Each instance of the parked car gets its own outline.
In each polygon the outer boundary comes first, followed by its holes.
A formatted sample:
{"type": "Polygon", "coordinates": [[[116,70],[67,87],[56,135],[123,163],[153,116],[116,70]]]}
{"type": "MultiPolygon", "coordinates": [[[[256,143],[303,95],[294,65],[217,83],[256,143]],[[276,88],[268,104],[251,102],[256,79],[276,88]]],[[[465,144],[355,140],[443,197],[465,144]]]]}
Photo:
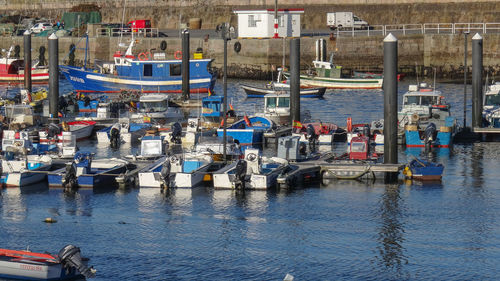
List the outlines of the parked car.
{"type": "Polygon", "coordinates": [[[39,33],[46,30],[52,29],[52,24],[45,22],[37,23],[33,26],[30,28],[30,32],[35,33],[39,33]]]}

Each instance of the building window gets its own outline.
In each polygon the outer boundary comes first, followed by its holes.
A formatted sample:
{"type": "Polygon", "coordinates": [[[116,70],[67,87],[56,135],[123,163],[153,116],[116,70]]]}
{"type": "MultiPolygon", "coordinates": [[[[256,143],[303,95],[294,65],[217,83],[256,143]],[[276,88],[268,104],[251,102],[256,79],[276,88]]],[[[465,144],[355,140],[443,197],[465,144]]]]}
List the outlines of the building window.
{"type": "Polygon", "coordinates": [[[284,27],[285,21],[285,16],[283,15],[278,15],[278,27],[284,27]]]}
{"type": "Polygon", "coordinates": [[[248,15],[248,27],[257,27],[257,21],[255,20],[255,16],[253,15],[248,15]]]}

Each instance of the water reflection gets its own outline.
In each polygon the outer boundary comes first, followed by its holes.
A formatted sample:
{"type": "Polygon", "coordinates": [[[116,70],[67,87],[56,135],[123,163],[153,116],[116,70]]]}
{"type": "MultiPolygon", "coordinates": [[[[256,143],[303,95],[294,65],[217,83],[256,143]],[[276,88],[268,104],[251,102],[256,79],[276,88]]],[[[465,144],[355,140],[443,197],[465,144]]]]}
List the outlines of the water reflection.
{"type": "Polygon", "coordinates": [[[2,193],[1,202],[2,200],[2,219],[14,221],[22,221],[26,219],[28,211],[24,198],[21,194],[21,188],[6,188],[2,193]]]}
{"type": "Polygon", "coordinates": [[[403,265],[407,264],[408,260],[405,254],[405,249],[403,245],[405,239],[404,234],[405,232],[404,227],[405,227],[403,210],[404,212],[404,201],[400,195],[400,185],[386,185],[385,190],[380,201],[380,206],[379,213],[381,224],[378,230],[378,240],[380,244],[377,247],[377,254],[375,258],[380,268],[396,274],[398,278],[404,276],[403,265]]]}

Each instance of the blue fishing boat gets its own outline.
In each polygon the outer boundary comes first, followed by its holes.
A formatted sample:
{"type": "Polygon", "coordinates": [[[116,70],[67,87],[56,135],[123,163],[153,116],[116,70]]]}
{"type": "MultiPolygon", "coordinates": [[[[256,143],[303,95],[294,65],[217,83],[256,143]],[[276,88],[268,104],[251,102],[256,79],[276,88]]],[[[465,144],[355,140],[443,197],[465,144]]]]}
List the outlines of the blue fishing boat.
{"type": "MultiPolygon", "coordinates": [[[[249,117],[245,116],[244,118],[234,123],[230,126],[226,128],[226,135],[232,137],[233,139],[238,141],[242,148],[252,146],[261,145],[263,141],[263,136],[264,132],[275,127],[275,123],[268,118],[259,116],[255,116],[249,117]]],[[[223,129],[221,128],[217,130],[217,136],[222,138],[223,134],[223,129]]]]}
{"type": "MultiPolygon", "coordinates": [[[[170,60],[162,59],[157,59],[148,52],[135,55],[131,52],[135,41],[133,39],[124,55],[118,50],[114,55],[114,62],[96,64],[96,68],[92,69],[61,65],[59,66],[61,71],[77,92],[86,92],[119,93],[125,90],[132,91],[139,91],[143,93],[182,93],[181,59],[170,60]]],[[[193,93],[206,93],[214,87],[216,80],[216,74],[211,65],[213,59],[190,59],[189,63],[190,85],[190,91],[193,93]]]]}
{"type": "Polygon", "coordinates": [[[401,111],[398,112],[398,120],[399,128],[398,137],[401,137],[402,142],[406,143],[406,147],[424,147],[449,148],[451,145],[456,126],[456,119],[450,115],[450,105],[444,102],[444,98],[441,92],[436,90],[425,83],[421,83],[418,85],[410,85],[408,92],[403,95],[403,105],[401,111]]]}
{"type": "Polygon", "coordinates": [[[436,163],[431,162],[419,159],[413,159],[408,165],[405,169],[404,173],[406,177],[418,180],[441,180],[444,168],[442,164],[436,163]]]}
{"type": "Polygon", "coordinates": [[[77,152],[72,163],[63,168],[53,171],[47,173],[49,187],[60,187],[70,185],[82,188],[90,188],[112,186],[115,182],[115,178],[122,173],[126,172],[128,162],[123,160],[114,158],[110,159],[105,159],[93,160],[93,153],[83,152],[77,152]]]}

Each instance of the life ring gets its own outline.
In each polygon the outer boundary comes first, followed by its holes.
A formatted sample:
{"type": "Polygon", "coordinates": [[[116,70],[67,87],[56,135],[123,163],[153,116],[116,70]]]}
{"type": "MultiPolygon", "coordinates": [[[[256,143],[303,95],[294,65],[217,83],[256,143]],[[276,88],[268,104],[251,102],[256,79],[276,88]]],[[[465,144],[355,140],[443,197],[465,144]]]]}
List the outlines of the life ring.
{"type": "Polygon", "coordinates": [[[181,60],[182,58],[182,51],[179,50],[174,53],[174,58],[178,60],[181,60]]]}
{"type": "Polygon", "coordinates": [[[353,118],[349,117],[347,119],[347,131],[350,132],[352,131],[352,119],[353,118]]]}
{"type": "Polygon", "coordinates": [[[165,49],[166,51],[167,45],[167,44],[165,40],[161,41],[160,45],[160,49],[164,51],[165,49]]]}
{"type": "Polygon", "coordinates": [[[236,42],[234,45],[234,50],[237,54],[238,53],[241,51],[241,44],[240,42],[236,42]]]}
{"type": "Polygon", "coordinates": [[[245,115],[244,118],[245,124],[246,122],[247,127],[252,127],[252,125],[247,115],[245,115]]]}
{"type": "Polygon", "coordinates": [[[138,55],[139,60],[144,61],[149,60],[150,56],[150,53],[148,52],[143,52],[138,55]]]}

